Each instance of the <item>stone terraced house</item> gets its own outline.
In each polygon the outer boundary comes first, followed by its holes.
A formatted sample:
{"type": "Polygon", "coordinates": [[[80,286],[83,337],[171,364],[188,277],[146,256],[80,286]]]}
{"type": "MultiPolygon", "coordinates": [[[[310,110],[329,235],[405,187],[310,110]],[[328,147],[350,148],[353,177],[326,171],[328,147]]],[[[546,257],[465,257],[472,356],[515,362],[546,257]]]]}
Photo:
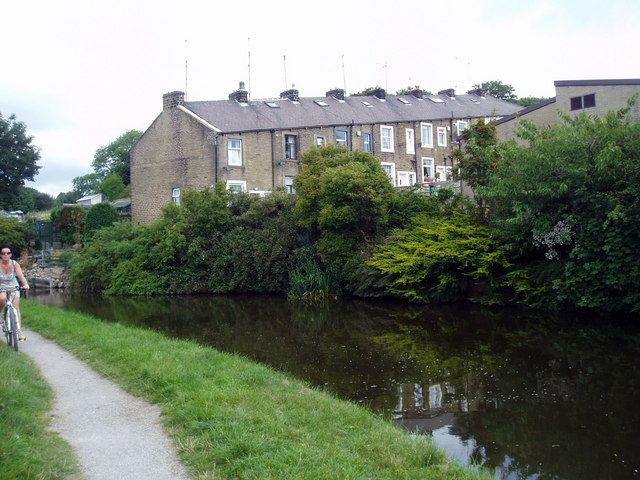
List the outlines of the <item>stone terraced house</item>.
{"type": "Polygon", "coordinates": [[[369,96],[345,96],[341,88],[328,92],[325,97],[301,98],[295,89],[283,92],[280,99],[250,100],[241,81],[240,89],[229,95],[229,100],[211,101],[185,101],[183,92],[173,92],[163,95],[163,110],[131,151],[132,220],[138,223],[147,223],[156,219],[162,208],[170,202],[180,202],[182,193],[188,189],[200,190],[224,180],[228,189],[263,194],[281,187],[293,193],[293,180],[299,169],[300,153],[314,147],[337,145],[352,150],[368,151],[379,158],[394,187],[405,187],[420,184],[436,187],[449,183],[452,164],[451,155],[461,132],[477,119],[495,119],[514,114],[523,107],[489,96],[482,96],[480,92],[457,96],[451,89],[426,97],[420,89],[406,95],[388,96],[381,88],[369,96]]]}

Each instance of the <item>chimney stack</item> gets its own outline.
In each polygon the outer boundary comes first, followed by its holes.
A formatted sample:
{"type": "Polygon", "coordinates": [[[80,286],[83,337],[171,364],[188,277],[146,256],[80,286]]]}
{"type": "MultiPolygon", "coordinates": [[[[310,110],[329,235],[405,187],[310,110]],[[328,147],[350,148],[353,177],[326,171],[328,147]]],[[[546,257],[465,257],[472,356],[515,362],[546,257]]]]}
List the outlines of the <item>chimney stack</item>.
{"type": "Polygon", "coordinates": [[[485,93],[483,89],[481,88],[476,88],[478,89],[474,89],[467,92],[469,94],[477,95],[478,96],[483,97],[485,93]]]}
{"type": "Polygon", "coordinates": [[[283,99],[288,99],[292,101],[299,101],[299,92],[297,89],[293,88],[288,90],[287,90],[280,93],[280,98],[283,99]]]}
{"type": "Polygon", "coordinates": [[[422,99],[424,95],[424,93],[422,89],[417,88],[415,89],[410,91],[409,94],[417,98],[422,99]]]}
{"type": "Polygon", "coordinates": [[[178,91],[172,91],[174,92],[165,93],[163,96],[163,110],[169,110],[178,106],[184,104],[184,92],[178,91]]]}
{"type": "Polygon", "coordinates": [[[344,100],[345,98],[345,93],[344,89],[338,88],[326,92],[325,96],[329,97],[333,97],[338,100],[344,100]]]}
{"type": "Polygon", "coordinates": [[[448,96],[452,98],[455,98],[455,89],[451,88],[449,89],[442,90],[438,92],[438,95],[444,95],[448,96]]]}
{"type": "Polygon", "coordinates": [[[248,92],[245,88],[245,84],[243,81],[239,81],[239,89],[229,94],[229,100],[234,100],[240,103],[248,103],[248,92]]]}

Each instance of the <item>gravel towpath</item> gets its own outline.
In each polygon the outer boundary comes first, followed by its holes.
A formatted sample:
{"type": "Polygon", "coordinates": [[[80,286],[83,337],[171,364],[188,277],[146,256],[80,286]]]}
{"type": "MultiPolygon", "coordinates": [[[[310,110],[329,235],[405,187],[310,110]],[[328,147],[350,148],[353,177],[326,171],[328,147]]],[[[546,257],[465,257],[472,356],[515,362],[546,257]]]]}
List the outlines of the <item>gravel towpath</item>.
{"type": "Polygon", "coordinates": [[[39,367],[44,377],[55,392],[55,402],[51,429],[59,433],[74,449],[78,457],[84,477],[89,480],[191,480],[185,467],[180,464],[175,447],[163,430],[158,407],[125,392],[118,386],[99,375],[84,363],[54,343],[34,332],[24,329],[27,342],[20,342],[20,350],[33,359],[39,367]]]}

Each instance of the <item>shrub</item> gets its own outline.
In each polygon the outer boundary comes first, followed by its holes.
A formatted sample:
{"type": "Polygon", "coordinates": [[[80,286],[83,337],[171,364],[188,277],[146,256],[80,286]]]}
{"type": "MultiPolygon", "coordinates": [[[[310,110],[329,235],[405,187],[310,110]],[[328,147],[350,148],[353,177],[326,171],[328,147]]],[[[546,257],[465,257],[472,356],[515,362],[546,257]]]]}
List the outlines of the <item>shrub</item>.
{"type": "Polygon", "coordinates": [[[109,203],[104,202],[95,205],[90,208],[86,215],[84,232],[85,242],[91,240],[97,230],[102,228],[111,226],[119,220],[119,216],[117,210],[109,203]]]}

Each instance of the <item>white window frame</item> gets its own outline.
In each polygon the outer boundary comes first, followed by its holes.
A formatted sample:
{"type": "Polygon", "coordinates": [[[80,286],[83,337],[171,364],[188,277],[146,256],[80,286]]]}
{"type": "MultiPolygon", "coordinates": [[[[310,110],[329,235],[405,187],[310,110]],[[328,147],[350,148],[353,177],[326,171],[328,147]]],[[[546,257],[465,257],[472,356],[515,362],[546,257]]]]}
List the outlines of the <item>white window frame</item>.
{"type": "Polygon", "coordinates": [[[389,178],[391,183],[394,187],[396,186],[395,171],[395,163],[391,162],[381,162],[381,164],[383,168],[387,174],[389,178]],[[389,171],[388,172],[386,168],[384,167],[389,167],[389,171]]]}
{"type": "Polygon", "coordinates": [[[238,190],[231,187],[235,187],[239,186],[240,188],[240,192],[247,192],[247,188],[246,181],[234,180],[227,180],[226,185],[227,190],[232,191],[236,191],[238,190]]]}
{"type": "Polygon", "coordinates": [[[227,153],[228,157],[227,162],[229,166],[242,166],[242,140],[235,138],[229,138],[227,142],[227,153]],[[238,142],[238,146],[233,146],[233,142],[238,142]]]}
{"type": "Polygon", "coordinates": [[[319,148],[325,146],[325,137],[319,136],[317,136],[316,139],[316,146],[319,148]]]}
{"type": "Polygon", "coordinates": [[[406,128],[406,153],[409,154],[415,154],[415,134],[414,129],[410,128],[406,128]]]}
{"type": "Polygon", "coordinates": [[[421,146],[424,148],[433,148],[433,125],[430,123],[421,123],[421,146]]]}
{"type": "Polygon", "coordinates": [[[407,187],[415,185],[416,181],[416,173],[412,171],[398,171],[397,174],[398,183],[398,187],[407,187]]]}
{"type": "Polygon", "coordinates": [[[294,177],[295,176],[285,176],[284,179],[284,186],[287,193],[291,194],[295,194],[297,192],[296,191],[293,185],[294,177]]]}
{"type": "Polygon", "coordinates": [[[179,188],[173,188],[172,191],[172,202],[178,206],[182,205],[181,204],[181,189],[179,188]]]}
{"type": "Polygon", "coordinates": [[[464,131],[465,130],[469,128],[468,126],[468,122],[466,121],[461,121],[461,120],[456,122],[457,134],[457,135],[461,135],[464,131]]]}
{"type": "Polygon", "coordinates": [[[394,153],[394,127],[386,125],[380,125],[381,147],[381,152],[389,152],[394,153]]]}
{"type": "Polygon", "coordinates": [[[450,167],[442,166],[436,166],[436,181],[440,182],[447,181],[451,172],[451,168],[450,167]]]}
{"type": "Polygon", "coordinates": [[[349,148],[349,131],[346,129],[336,128],[335,131],[335,142],[336,146],[349,148]],[[338,139],[338,133],[343,134],[345,138],[344,141],[338,139]]]}
{"type": "Polygon", "coordinates": [[[292,134],[284,134],[285,154],[285,159],[295,160],[297,157],[297,142],[298,140],[296,135],[292,134]],[[287,141],[293,137],[293,142],[287,141]]]}
{"type": "Polygon", "coordinates": [[[447,145],[447,128],[445,127],[437,127],[437,138],[438,146],[446,147],[447,145]]]}
{"type": "Polygon", "coordinates": [[[422,183],[429,183],[435,181],[435,159],[431,157],[422,157],[422,183]],[[430,177],[425,175],[425,166],[430,166],[430,171],[431,175],[430,177]]]}

